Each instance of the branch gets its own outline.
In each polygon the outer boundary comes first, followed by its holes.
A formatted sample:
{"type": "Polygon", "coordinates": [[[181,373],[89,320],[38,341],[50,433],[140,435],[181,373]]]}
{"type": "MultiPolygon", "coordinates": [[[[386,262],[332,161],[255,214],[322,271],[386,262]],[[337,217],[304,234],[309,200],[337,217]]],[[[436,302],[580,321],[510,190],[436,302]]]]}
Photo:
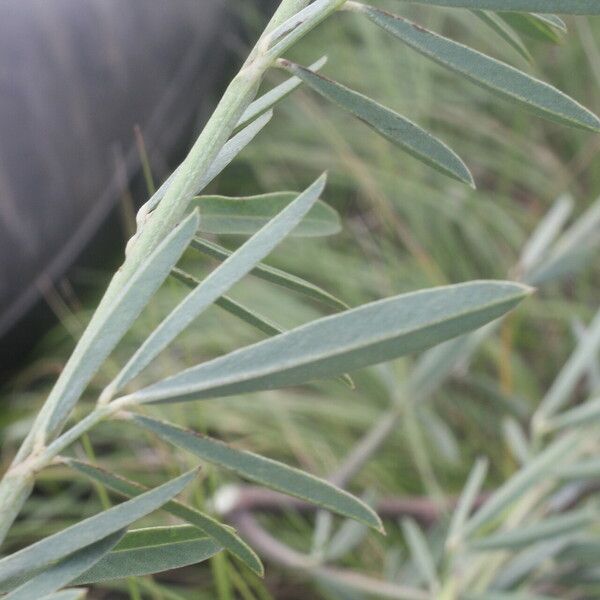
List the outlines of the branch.
{"type": "MultiPolygon", "coordinates": [[[[216,496],[214,502],[217,512],[226,519],[236,521],[240,513],[255,512],[263,512],[276,513],[292,510],[307,513],[318,511],[319,507],[295,498],[273,491],[259,487],[249,486],[230,486],[223,488],[216,496]]],[[[374,508],[381,517],[394,519],[405,516],[411,517],[427,526],[433,524],[443,516],[447,510],[452,510],[458,501],[458,497],[449,497],[442,503],[423,496],[410,496],[408,497],[392,497],[384,498],[377,502],[374,508]]],[[[474,505],[474,509],[478,508],[486,501],[490,494],[486,493],[480,495],[474,505]]]]}

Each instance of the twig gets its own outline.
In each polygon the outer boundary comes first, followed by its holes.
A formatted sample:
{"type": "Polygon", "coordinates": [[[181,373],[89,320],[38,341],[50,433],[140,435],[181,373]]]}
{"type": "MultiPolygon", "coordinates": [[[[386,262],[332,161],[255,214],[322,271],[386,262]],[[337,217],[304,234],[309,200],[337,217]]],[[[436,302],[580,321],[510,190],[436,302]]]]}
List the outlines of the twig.
{"type": "Polygon", "coordinates": [[[255,549],[259,551],[264,557],[286,568],[303,571],[314,577],[328,580],[340,585],[367,593],[382,598],[387,598],[399,600],[430,600],[429,594],[424,591],[372,578],[350,570],[321,566],[311,557],[294,550],[273,537],[259,525],[253,515],[245,511],[232,515],[232,521],[241,534],[245,536],[255,549]]]}
{"type": "MultiPolygon", "coordinates": [[[[315,505],[263,488],[252,486],[238,486],[227,489],[215,498],[216,510],[225,518],[229,520],[236,520],[239,514],[250,512],[281,512],[292,510],[303,512],[313,512],[319,509],[315,505]]],[[[445,510],[453,509],[457,501],[456,497],[448,497],[441,508],[438,502],[427,497],[418,496],[408,497],[390,497],[381,499],[374,507],[378,514],[384,518],[396,518],[406,516],[411,517],[424,525],[431,525],[445,515],[445,510]]],[[[491,494],[483,493],[477,499],[474,508],[481,506],[491,494]]]]}

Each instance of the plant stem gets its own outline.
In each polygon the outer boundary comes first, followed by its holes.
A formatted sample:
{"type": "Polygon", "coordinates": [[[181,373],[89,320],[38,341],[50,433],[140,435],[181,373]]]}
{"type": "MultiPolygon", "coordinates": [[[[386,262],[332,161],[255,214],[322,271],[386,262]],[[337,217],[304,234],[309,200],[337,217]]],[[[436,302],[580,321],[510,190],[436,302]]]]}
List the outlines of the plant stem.
{"type": "Polygon", "coordinates": [[[77,366],[93,351],[86,333],[94,330],[117,295],[148,256],[182,218],[200,182],[221,149],[235,129],[240,118],[255,96],[265,72],[281,54],[343,4],[347,0],[318,0],[309,6],[309,0],[283,0],[241,69],[231,82],[214,112],[174,176],[162,200],[149,215],[130,244],[123,264],[113,277],[89,324],[35,420],[31,430],[18,451],[11,467],[0,483],[0,545],[30,492],[35,472],[45,466],[63,449],[94,425],[115,411],[113,407],[101,406],[64,434],[57,438],[69,417],[75,405],[94,373],[79,379],[75,391],[66,396],[72,384],[71,378],[77,366]],[[269,48],[270,34],[299,12],[308,10],[308,14],[275,45],[269,48]]]}
{"type": "Polygon", "coordinates": [[[19,513],[21,508],[33,489],[34,477],[32,473],[22,472],[12,473],[8,472],[0,482],[0,542],[4,539],[9,529],[19,513]]]}

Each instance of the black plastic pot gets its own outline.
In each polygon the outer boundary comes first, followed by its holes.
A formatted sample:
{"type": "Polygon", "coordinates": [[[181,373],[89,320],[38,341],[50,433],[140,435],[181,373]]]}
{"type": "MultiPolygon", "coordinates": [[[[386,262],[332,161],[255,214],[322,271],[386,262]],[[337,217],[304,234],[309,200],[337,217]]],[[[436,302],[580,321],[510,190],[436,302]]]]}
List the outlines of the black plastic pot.
{"type": "Polygon", "coordinates": [[[120,200],[123,182],[139,171],[139,157],[135,146],[134,125],[139,125],[151,157],[154,172],[159,179],[173,167],[173,155],[185,151],[198,122],[202,121],[235,62],[240,46],[228,0],[14,0],[0,3],[0,330],[1,348],[0,361],[4,367],[25,353],[47,322],[47,308],[30,313],[50,287],[62,278],[88,247],[83,264],[94,264],[94,246],[89,246],[104,223],[103,239],[120,246],[125,238],[116,219],[107,220],[120,200]]]}

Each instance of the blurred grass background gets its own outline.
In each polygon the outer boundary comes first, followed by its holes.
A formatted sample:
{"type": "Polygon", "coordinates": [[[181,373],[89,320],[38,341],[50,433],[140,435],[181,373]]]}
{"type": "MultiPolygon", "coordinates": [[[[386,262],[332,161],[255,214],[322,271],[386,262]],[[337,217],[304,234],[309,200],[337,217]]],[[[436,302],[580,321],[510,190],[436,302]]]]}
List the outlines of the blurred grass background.
{"type": "MultiPolygon", "coordinates": [[[[278,107],[272,123],[211,188],[213,192],[239,195],[283,189],[301,189],[326,168],[331,176],[325,199],[343,215],[344,231],[333,238],[289,239],[267,261],[317,283],[352,305],[415,289],[471,279],[508,277],[530,232],[560,193],[570,192],[576,200],[576,217],[600,194],[600,137],[545,122],[442,70],[354,16],[342,14],[328,21],[300,45],[290,58],[307,65],[326,53],[330,59],[323,73],[372,96],[441,136],[466,160],[478,183],[478,191],[456,184],[414,160],[302,88],[278,107]]],[[[489,456],[492,467],[489,485],[508,476],[516,467],[502,434],[502,419],[509,414],[525,422],[574,345],[572,319],[588,320],[598,307],[600,274],[596,255],[576,277],[548,287],[524,304],[480,350],[469,373],[450,382],[427,403],[428,421],[404,418],[395,433],[351,485],[354,491],[370,490],[377,496],[432,495],[438,484],[446,495],[459,492],[476,455],[489,456]],[[433,472],[419,468],[424,459],[433,472]]],[[[337,382],[157,409],[153,413],[324,476],[334,471],[352,446],[390,404],[390,393],[376,368],[355,374],[355,391],[337,382]]],[[[536,64],[529,65],[470,13],[399,6],[423,24],[542,77],[598,113],[600,104],[600,20],[569,19],[569,33],[560,46],[527,40],[536,64]]],[[[269,564],[264,582],[222,554],[208,563],[143,581],[138,590],[119,583],[115,589],[98,589],[93,598],[147,597],[152,598],[359,598],[269,564]]],[[[29,364],[3,389],[0,422],[3,456],[6,464],[91,314],[96,298],[57,297],[52,298],[62,324],[41,340],[29,364]]],[[[119,424],[108,423],[91,432],[91,443],[75,446],[74,452],[154,485],[195,463],[190,457],[119,424]]],[[[59,467],[44,472],[10,540],[16,547],[100,510],[102,498],[87,484],[59,467]]],[[[139,380],[152,381],[192,364],[260,339],[260,334],[212,306],[139,380]]],[[[232,295],[288,328],[326,313],[323,307],[256,279],[246,278],[232,295]]],[[[387,521],[387,538],[369,534],[341,563],[379,577],[398,578],[408,584],[414,575],[402,561],[405,554],[399,524],[387,521]]],[[[123,361],[186,291],[178,282],[168,281],[81,402],[81,414],[123,361]]],[[[315,517],[292,512],[261,517],[261,523],[294,548],[309,552],[315,517]]],[[[217,488],[233,480],[224,472],[203,466],[199,483],[188,500],[206,508],[217,488]]],[[[215,264],[190,250],[186,258],[188,270],[202,276],[215,264]]],[[[392,364],[393,377],[399,390],[411,369],[411,358],[392,364]]],[[[88,281],[102,279],[97,273],[79,272],[72,277],[88,281]]],[[[222,237],[218,242],[233,248],[242,240],[222,237]]],[[[398,2],[386,4],[398,12],[398,2]]],[[[281,80],[275,72],[269,83],[281,80]]]]}

